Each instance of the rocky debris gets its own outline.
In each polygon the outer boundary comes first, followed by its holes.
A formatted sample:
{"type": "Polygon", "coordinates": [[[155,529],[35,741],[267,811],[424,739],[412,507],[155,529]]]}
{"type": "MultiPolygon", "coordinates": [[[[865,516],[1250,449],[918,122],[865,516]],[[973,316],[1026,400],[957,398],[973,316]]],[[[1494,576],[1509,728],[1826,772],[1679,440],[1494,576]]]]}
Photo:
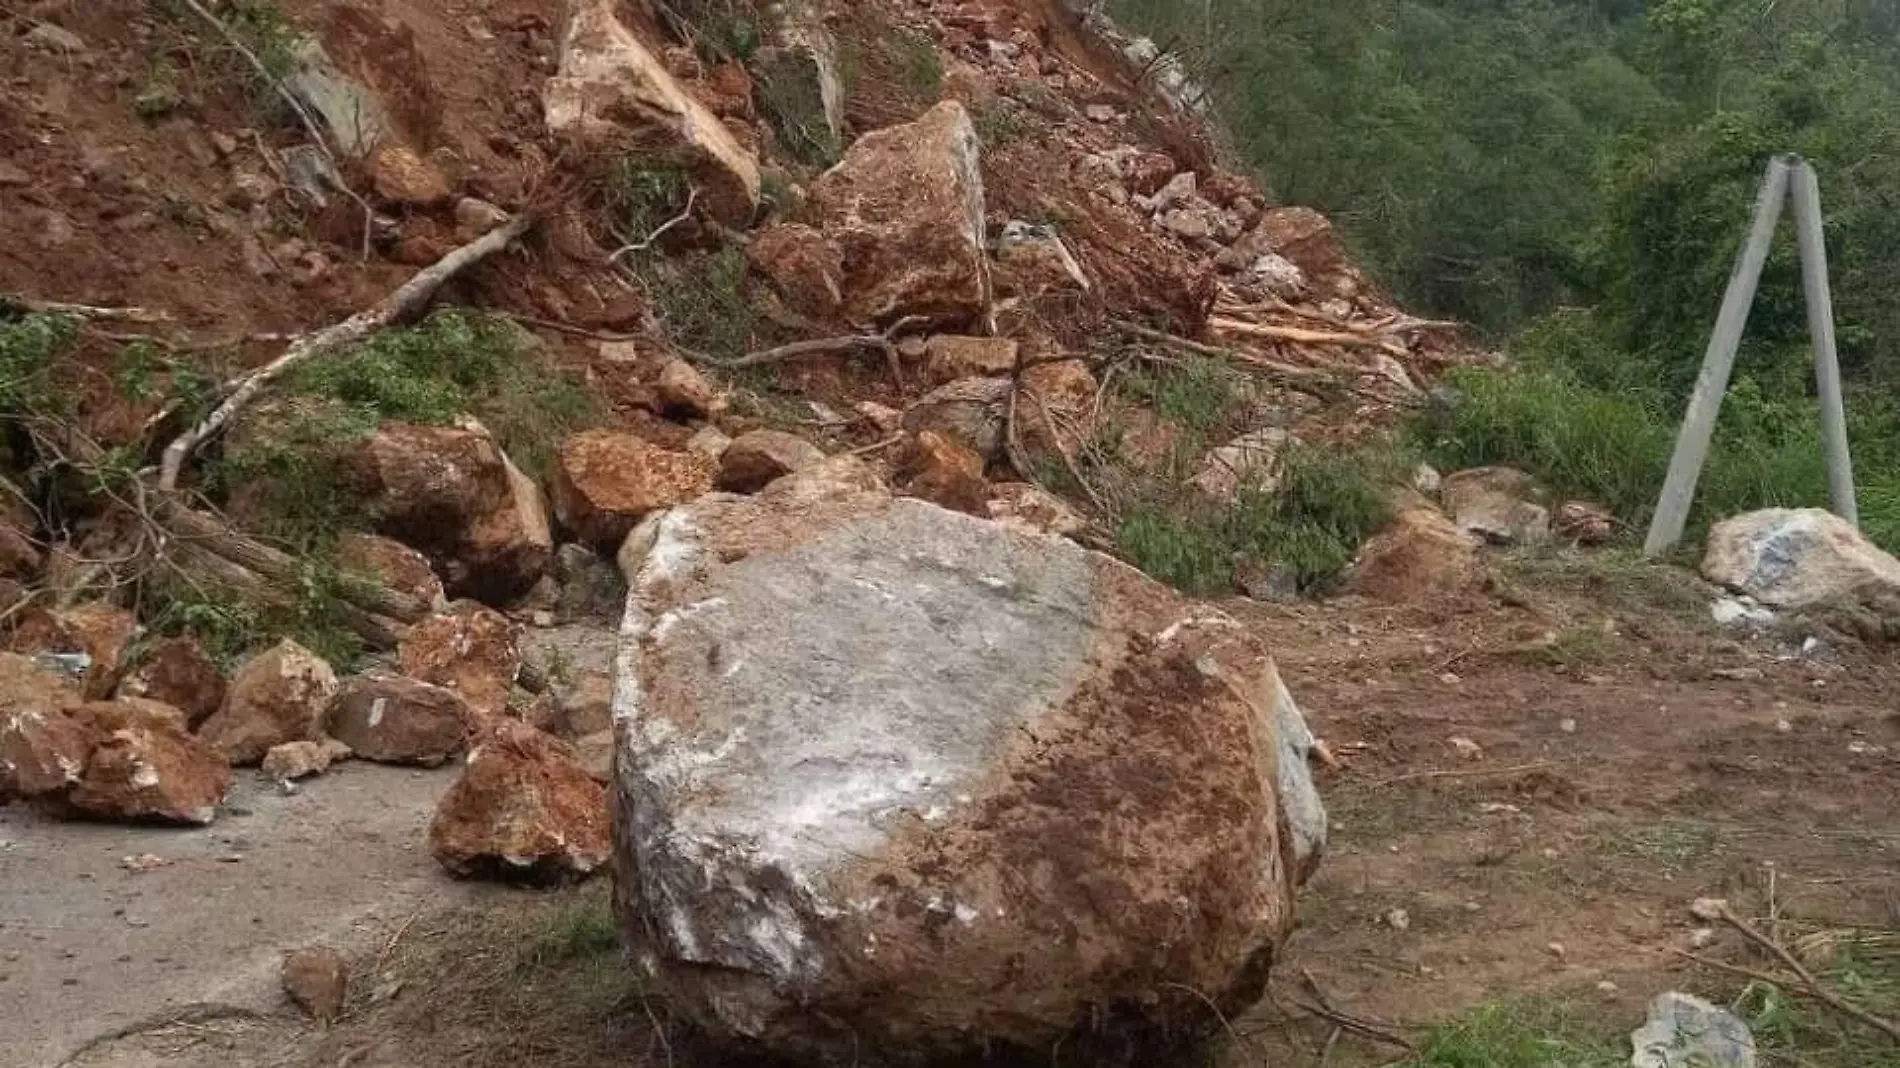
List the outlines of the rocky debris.
{"type": "Polygon", "coordinates": [[[962,378],[1005,376],[1013,373],[1019,359],[1020,345],[1015,339],[995,337],[975,337],[956,335],[935,335],[923,342],[921,353],[925,376],[932,386],[940,386],[962,378]]]}
{"type": "Polygon", "coordinates": [[[258,765],[271,749],[287,742],[320,740],[323,713],[338,689],[338,681],[329,663],[287,638],[242,666],[230,683],[223,707],[203,723],[198,736],[219,751],[235,766],[258,765]]]}
{"type": "Polygon", "coordinates": [[[336,562],[345,571],[374,579],[391,590],[409,595],[432,609],[439,610],[447,604],[445,588],[425,555],[393,539],[372,534],[350,533],[338,538],[335,551],[336,562]]]}
{"type": "Polygon", "coordinates": [[[280,980],[285,993],[296,1006],[312,1018],[321,1022],[330,1022],[340,1017],[347,1002],[348,984],[348,967],[342,953],[328,947],[309,947],[285,953],[280,980]]]}
{"type": "Polygon", "coordinates": [[[753,259],[787,296],[808,306],[811,311],[859,325],[888,324],[910,315],[981,327],[989,322],[991,296],[979,140],[968,113],[958,102],[946,101],[912,123],[869,132],[854,143],[841,162],[814,183],[802,226],[774,228],[761,236],[753,259]]]}
{"type": "Polygon", "coordinates": [[[1086,532],[1088,523],[1059,497],[1029,483],[1004,483],[992,486],[986,514],[1001,524],[1021,531],[1075,538],[1086,532]]]}
{"type": "Polygon", "coordinates": [[[1191,486],[1214,500],[1230,504],[1238,499],[1243,489],[1272,494],[1278,487],[1284,454],[1296,441],[1288,431],[1270,427],[1249,432],[1207,453],[1199,472],[1188,481],[1191,486]]]}
{"type": "Polygon", "coordinates": [[[1348,581],[1351,591],[1383,602],[1415,605],[1471,586],[1480,573],[1479,540],[1435,509],[1421,505],[1403,509],[1390,524],[1363,547],[1348,581]]]}
{"type": "Polygon", "coordinates": [[[439,803],[429,834],[432,853],[454,875],[543,880],[592,874],[607,862],[612,851],[605,791],[579,764],[572,748],[524,724],[503,721],[470,752],[461,776],[439,803]]]}
{"type": "Polygon", "coordinates": [[[510,463],[486,429],[472,422],[458,427],[424,427],[389,422],[362,443],[350,462],[357,488],[377,518],[379,531],[428,555],[451,596],[467,596],[502,604],[525,592],[546,572],[554,547],[545,502],[538,487],[510,463]]]}
{"type": "Polygon", "coordinates": [[[896,459],[895,485],[904,495],[921,499],[955,511],[987,518],[989,513],[989,486],[985,478],[983,458],[935,431],[926,430],[907,439],[896,459]]]}
{"type": "Polygon", "coordinates": [[[44,555],[32,534],[35,522],[30,512],[21,509],[22,514],[16,515],[0,509],[0,577],[29,580],[38,575],[44,563],[44,555]]]}
{"type": "Polygon", "coordinates": [[[425,209],[448,201],[453,194],[445,178],[438,169],[424,159],[411,147],[396,141],[387,141],[375,149],[368,162],[372,186],[383,202],[409,207],[425,209]]]}
{"type": "Polygon", "coordinates": [[[69,668],[89,698],[109,697],[116,686],[124,666],[127,649],[139,629],[136,617],[130,612],[108,604],[96,603],[60,610],[33,604],[17,615],[7,645],[11,651],[69,668]]]}
{"type": "Polygon", "coordinates": [[[713,485],[714,465],[698,453],[666,449],[629,432],[597,429],[574,436],[562,446],[556,466],[553,493],[555,513],[561,525],[586,544],[614,551],[641,518],[709,491],[713,485]]]}
{"type": "Polygon", "coordinates": [[[792,135],[814,143],[806,147],[823,150],[843,144],[845,131],[845,88],[838,45],[816,7],[803,3],[779,3],[771,6],[776,18],[772,40],[748,65],[757,71],[762,92],[775,100],[799,102],[793,114],[818,116],[822,132],[800,130],[792,135]]]}
{"type": "Polygon", "coordinates": [[[1091,292],[1093,285],[1083,267],[1055,228],[1011,219],[1004,226],[996,244],[995,255],[997,270],[994,282],[998,297],[1007,296],[1029,301],[1052,292],[1091,292]]]}
{"type": "Polygon", "coordinates": [[[1261,994],[1275,950],[1292,925],[1294,890],[1317,862],[1326,823],[1305,764],[1314,744],[1264,649],[1244,629],[1112,560],[1058,538],[1030,535],[840,480],[798,475],[753,498],[711,496],[656,518],[631,537],[622,560],[636,576],[620,653],[620,747],[615,787],[619,916],[635,954],[672,1005],[717,1036],[770,1053],[823,1061],[901,1051],[907,1058],[1066,1047],[1218,1030],[1204,998],[1238,1012],[1261,994]],[[1103,1034],[1100,1005],[1126,1007],[1131,1030],[1103,1034]]]}
{"type": "Polygon", "coordinates": [[[1551,529],[1557,536],[1574,545],[1586,547],[1601,546],[1614,538],[1618,527],[1615,515],[1606,508],[1590,502],[1573,500],[1560,503],[1552,515],[1551,529]]]}
{"type": "Polygon", "coordinates": [[[823,451],[796,435],[774,430],[757,430],[739,435],[722,454],[717,475],[718,489],[738,493],[756,493],[777,479],[823,462],[826,457],[823,451]]]}
{"type": "Polygon", "coordinates": [[[1630,1063],[1633,1068],[1686,1068],[1692,1066],[1711,1068],[1756,1068],[1756,1048],[1747,1024],[1733,1014],[1692,995],[1669,991],[1652,1000],[1645,1025],[1630,1035],[1634,1050],[1630,1063]]]}
{"type": "Polygon", "coordinates": [[[224,704],[227,686],[221,671],[194,638],[176,637],[162,641],[141,655],[134,666],[119,683],[117,694],[122,699],[149,699],[175,706],[183,712],[188,729],[195,730],[224,704]]]}
{"type": "Polygon", "coordinates": [[[229,763],[211,747],[182,729],[183,712],[152,702],[96,702],[73,712],[73,718],[86,724],[96,740],[87,759],[84,773],[64,799],[71,812],[87,819],[202,825],[211,824],[232,780],[229,763]]]}
{"type": "Polygon", "coordinates": [[[95,737],[91,731],[65,714],[66,708],[82,700],[79,690],[38,667],[31,659],[12,653],[0,653],[0,803],[15,798],[38,798],[62,793],[80,780],[95,737]]]}
{"type": "Polygon", "coordinates": [[[915,434],[933,430],[982,457],[991,458],[1002,452],[1006,430],[1008,401],[1012,388],[1011,379],[1004,377],[960,379],[934,390],[911,406],[904,416],[903,429],[915,434]]]}
{"type": "Polygon", "coordinates": [[[338,752],[349,753],[348,746],[342,746],[340,750],[322,742],[298,741],[275,746],[267,752],[260,766],[262,773],[273,780],[294,781],[321,775],[338,759],[338,752]]]}
{"type": "Polygon", "coordinates": [[[697,430],[687,442],[688,450],[703,456],[717,464],[732,443],[732,438],[715,425],[708,424],[697,430]]]}
{"type": "Polygon", "coordinates": [[[410,678],[387,675],[367,675],[347,680],[329,707],[324,720],[329,734],[346,745],[361,759],[379,763],[439,766],[462,749],[473,721],[468,703],[456,692],[410,678]]]}
{"type": "Polygon", "coordinates": [[[616,749],[616,735],[611,729],[580,737],[573,743],[579,764],[591,778],[603,785],[610,785],[612,781],[616,749]]]}
{"type": "Polygon", "coordinates": [[[1312,209],[1300,207],[1281,207],[1265,211],[1257,225],[1231,247],[1232,261],[1254,268],[1264,257],[1273,256],[1291,265],[1306,279],[1334,278],[1347,268],[1347,260],[1330,221],[1312,209]]]}
{"type": "Polygon", "coordinates": [[[554,575],[558,588],[557,611],[566,620],[593,619],[618,621],[623,610],[626,593],[624,581],[614,564],[586,547],[570,543],[556,551],[554,575]]]}
{"type": "Polygon", "coordinates": [[[561,43],[559,71],[543,89],[543,109],[548,129],[588,159],[636,158],[648,166],[670,166],[686,171],[706,208],[728,224],[743,225],[750,221],[760,201],[760,176],[757,161],[709,109],[683,88],[656,53],[616,16],[612,0],[580,0],[572,5],[561,43]]]}
{"type": "Polygon", "coordinates": [[[1874,545],[1845,520],[1821,509],[1770,509],[1737,516],[1717,524],[1710,533],[1702,570],[1705,578],[1774,608],[1797,610],[1870,604],[1892,606],[1900,602],[1900,561],[1874,545]]]}
{"type": "Polygon", "coordinates": [[[614,695],[613,678],[603,673],[586,673],[558,695],[556,724],[552,733],[569,740],[577,740],[613,730],[612,710],[614,695]]]}
{"type": "Polygon", "coordinates": [[[477,716],[490,717],[505,715],[510,695],[521,668],[520,628],[500,613],[479,605],[462,603],[449,614],[432,617],[413,626],[403,638],[399,652],[401,674],[455,692],[477,716]]]}
{"type": "Polygon", "coordinates": [[[1537,502],[1542,493],[1531,476],[1511,467],[1488,467],[1468,470],[1444,476],[1440,488],[1440,497],[1445,509],[1459,526],[1490,543],[1500,545],[1529,545],[1546,541],[1550,533],[1549,509],[1537,502]]]}
{"type": "Polygon", "coordinates": [[[305,39],[294,44],[292,68],[284,78],[284,85],[323,121],[344,153],[357,158],[367,157],[391,132],[393,125],[381,101],[373,91],[346,75],[315,39],[305,39]]]}

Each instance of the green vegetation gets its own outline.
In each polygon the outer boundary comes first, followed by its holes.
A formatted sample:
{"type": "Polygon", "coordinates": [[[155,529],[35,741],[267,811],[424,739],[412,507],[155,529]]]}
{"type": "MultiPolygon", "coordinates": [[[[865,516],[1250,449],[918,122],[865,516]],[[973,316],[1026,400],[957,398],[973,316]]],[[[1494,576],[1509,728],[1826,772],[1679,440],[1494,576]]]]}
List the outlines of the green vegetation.
{"type": "MultiPolygon", "coordinates": [[[[193,50],[215,67],[215,77],[243,86],[257,112],[271,123],[288,124],[296,118],[275,87],[296,71],[306,35],[280,8],[266,0],[235,0],[217,7],[217,14],[230,38],[210,26],[185,4],[164,0],[157,6],[174,25],[194,42],[193,50]],[[234,38],[256,59],[255,65],[233,45],[234,38]]],[[[167,97],[152,95],[150,85],[133,104],[140,116],[154,117],[149,110],[167,97]]]]}
{"type": "Polygon", "coordinates": [[[1408,1068],[1621,1068],[1628,1063],[1627,1043],[1616,1036],[1596,1032],[1547,1007],[1505,1002],[1487,1004],[1434,1028],[1417,1057],[1401,1063],[1408,1068]]]}
{"type": "Polygon", "coordinates": [[[758,316],[745,288],[747,266],[744,251],[729,245],[716,251],[675,258],[653,258],[640,262],[634,269],[644,284],[654,311],[669,337],[680,347],[729,361],[748,352],[758,325],[758,316]]]}
{"type": "MultiPolygon", "coordinates": [[[[1668,451],[1768,158],[1784,151],[1808,156],[1822,179],[1841,347],[1869,534],[1900,547],[1900,390],[1900,304],[1890,293],[1900,262],[1900,10],[1885,4],[1758,3],[1753,0],[1526,0],[1503,5],[1461,0],[1225,0],[1188,6],[1160,0],[1114,0],[1117,15],[1175,50],[1212,92],[1242,155],[1259,167],[1276,198],[1327,210],[1363,260],[1413,308],[1468,319],[1512,352],[1514,370],[1465,374],[1456,384],[1469,406],[1441,421],[1425,444],[1439,463],[1514,462],[1567,491],[1597,497],[1639,530],[1660,484],[1668,451]]],[[[1699,521],[1752,506],[1825,503],[1793,229],[1785,225],[1766,273],[1698,509],[1699,521]]]]}

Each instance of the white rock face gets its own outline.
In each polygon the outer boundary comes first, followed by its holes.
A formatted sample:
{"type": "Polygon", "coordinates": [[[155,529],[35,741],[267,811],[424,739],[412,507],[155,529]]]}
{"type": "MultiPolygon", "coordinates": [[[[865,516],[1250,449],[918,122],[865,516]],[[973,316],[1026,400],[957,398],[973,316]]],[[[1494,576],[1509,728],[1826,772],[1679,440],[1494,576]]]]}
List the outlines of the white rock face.
{"type": "Polygon", "coordinates": [[[648,521],[621,553],[632,587],[617,668],[616,856],[622,924],[645,970],[712,1033],[775,1053],[821,1061],[860,1052],[923,1059],[983,1046],[1047,1049],[1108,1005],[1138,1005],[1118,1035],[1191,1035],[1215,1020],[1191,989],[1238,1008],[1259,995],[1272,954],[1292,923],[1291,898],[1323,848],[1325,816],[1304,763],[1313,740],[1265,651],[1219,612],[1190,604],[1123,565],[1070,543],[904,500],[829,468],[780,480],[757,497],[711,496],[648,521]]]}
{"type": "Polygon", "coordinates": [[[1709,580],[1748,595],[1771,607],[1796,609],[1900,598],[1900,561],[1871,543],[1843,519],[1820,509],[1768,509],[1735,517],[1719,524],[1711,531],[1702,571],[1709,580]]]}

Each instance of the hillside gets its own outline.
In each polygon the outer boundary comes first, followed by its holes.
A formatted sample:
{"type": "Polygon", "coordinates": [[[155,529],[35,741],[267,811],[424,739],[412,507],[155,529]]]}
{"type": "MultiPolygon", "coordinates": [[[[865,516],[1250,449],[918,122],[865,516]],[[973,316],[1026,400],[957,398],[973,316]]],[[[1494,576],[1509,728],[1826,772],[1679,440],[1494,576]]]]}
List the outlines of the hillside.
{"type": "MultiPolygon", "coordinates": [[[[1633,555],[1680,391],[1618,389],[1640,351],[1590,364],[1616,305],[1565,313],[1577,272],[1522,273],[1517,201],[1462,186],[1464,236],[1502,219],[1481,271],[1526,282],[1495,319],[1462,281],[1407,271],[1437,255],[1368,226],[1361,199],[1383,165],[1341,148],[1365,188],[1319,181],[1326,138],[1362,135],[1366,97],[1340,92],[1318,127],[1249,112],[1268,71],[1236,61],[1271,11],[1114,4],[1125,24],[1066,0],[940,0],[767,4],[742,0],[36,0],[0,16],[0,421],[0,1013],[0,1061],[30,1065],[329,1065],[943,1063],[1245,1064],[1618,1065],[1652,997],[1685,989],[1732,1007],[1772,1061],[1851,1068],[1880,1063],[1900,991],[1886,882],[1895,843],[1900,563],[1821,513],[1733,513],[1810,500],[1799,431],[1724,455],[1704,486],[1704,572],[1633,555]],[[1735,924],[1686,911],[1717,896],[1802,956],[1797,969],[1735,924]]],[[[1278,13],[1273,48],[1343,36],[1283,71],[1313,77],[1384,53],[1330,12],[1278,13]]],[[[1765,374],[1744,385],[1723,448],[1795,419],[1765,374]]],[[[1868,448],[1870,535],[1884,538],[1885,443],[1868,448]]],[[[1597,11],[1577,70],[1633,16],[1597,11]]],[[[1360,14],[1424,21],[1434,4],[1360,14]]]]}

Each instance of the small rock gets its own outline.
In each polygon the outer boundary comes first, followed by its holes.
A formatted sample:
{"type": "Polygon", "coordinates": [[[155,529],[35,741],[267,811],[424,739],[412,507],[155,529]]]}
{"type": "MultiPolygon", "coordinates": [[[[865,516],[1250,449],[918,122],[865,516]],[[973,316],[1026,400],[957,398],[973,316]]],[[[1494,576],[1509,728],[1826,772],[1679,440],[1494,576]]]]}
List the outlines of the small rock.
{"type": "MultiPolygon", "coordinates": [[[[521,665],[518,627],[500,613],[479,605],[463,603],[450,614],[432,617],[410,628],[399,648],[400,671],[407,677],[452,691],[461,697],[473,712],[486,717],[504,714],[521,665]]],[[[349,743],[347,733],[337,735],[349,743]]]]}
{"type": "Polygon", "coordinates": [[[854,406],[854,411],[879,432],[883,434],[893,434],[902,428],[903,413],[896,409],[871,401],[862,401],[854,406]]]}
{"type": "Polygon", "coordinates": [[[1573,718],[1566,718],[1560,721],[1559,727],[1561,732],[1567,734],[1575,734],[1578,727],[1577,721],[1573,718]]]}
{"type": "Polygon", "coordinates": [[[1785,718],[1777,720],[1775,728],[1778,733],[1785,734],[1790,734],[1793,730],[1793,723],[1785,718]]]}
{"type": "Polygon", "coordinates": [[[1395,931],[1403,932],[1409,930],[1410,924],[1409,912],[1402,908],[1393,908],[1384,914],[1383,918],[1386,924],[1395,931]]]}
{"type": "Polygon", "coordinates": [[[933,388],[963,378],[1007,375],[1013,373],[1019,358],[1020,346],[1016,339],[954,335],[934,335],[924,343],[924,373],[933,388]]]}
{"type": "Polygon", "coordinates": [[[276,746],[267,752],[261,764],[261,770],[268,777],[282,781],[294,781],[319,775],[328,770],[332,759],[329,751],[321,743],[310,741],[298,741],[276,746]]]}
{"type": "Polygon", "coordinates": [[[465,197],[458,200],[454,210],[458,233],[470,239],[485,233],[505,223],[509,217],[508,213],[490,202],[472,197],[465,197]]]}
{"type": "Polygon", "coordinates": [[[1690,912],[1696,919],[1708,922],[1714,922],[1723,920],[1730,904],[1725,899],[1711,898],[1698,898],[1690,905],[1690,912]]]}
{"type": "Polygon", "coordinates": [[[329,664],[288,638],[244,665],[229,685],[223,707],[203,724],[199,735],[238,766],[259,764],[271,748],[287,742],[319,739],[322,713],[337,690],[337,678],[329,664]]]}
{"type": "Polygon", "coordinates": [[[322,1022],[332,1021],[340,1016],[347,1000],[348,984],[348,965],[339,952],[327,947],[309,947],[285,954],[281,977],[283,988],[291,1001],[312,1018],[322,1022]]]}
{"type": "Polygon", "coordinates": [[[1596,983],[1596,988],[1599,992],[1607,994],[1614,994],[1619,990],[1619,986],[1615,982],[1608,980],[1603,980],[1596,983]]]}
{"type": "Polygon", "coordinates": [[[1119,112],[1112,105],[1104,104],[1089,104],[1085,110],[1085,114],[1091,121],[1104,124],[1114,122],[1119,116],[1119,112]]]}
{"type": "Polygon", "coordinates": [[[1463,737],[1452,737],[1448,742],[1460,756],[1467,760],[1482,760],[1485,754],[1483,748],[1474,740],[1463,737]]]}
{"type": "Polygon", "coordinates": [[[756,493],[777,479],[823,462],[827,458],[821,449],[792,434],[771,430],[757,430],[742,435],[734,440],[721,459],[717,480],[719,489],[739,493],[756,493]]]}
{"type": "Polygon", "coordinates": [[[589,673],[582,676],[569,691],[561,695],[559,702],[558,733],[564,738],[579,739],[611,731],[613,724],[614,683],[610,675],[589,673]]]}
{"type": "Polygon", "coordinates": [[[1690,995],[1671,991],[1658,996],[1650,1005],[1648,1019],[1643,1027],[1632,1033],[1631,1040],[1634,1051],[1629,1064],[1637,1068],[1756,1068],[1756,1051],[1752,1035],[1744,1022],[1727,1011],[1690,995]]]}
{"type": "Polygon", "coordinates": [[[66,54],[77,54],[86,52],[88,47],[84,39],[72,31],[48,22],[41,22],[23,36],[23,40],[28,46],[51,52],[66,54]]]}
{"type": "Polygon", "coordinates": [[[1584,501],[1568,501],[1560,504],[1552,515],[1552,529],[1560,537],[1578,546],[1590,547],[1605,544],[1614,538],[1618,525],[1614,513],[1599,505],[1584,501]]]}
{"type": "Polygon", "coordinates": [[[124,869],[135,874],[146,873],[169,865],[173,863],[170,859],[154,854],[147,853],[123,858],[120,866],[124,869]]]}
{"type": "Polygon", "coordinates": [[[1554,941],[1547,944],[1546,950],[1553,956],[1561,959],[1567,957],[1567,949],[1563,943],[1554,941]]]}
{"type": "Polygon", "coordinates": [[[1474,585],[1480,573],[1479,542],[1435,509],[1421,505],[1402,510],[1389,525],[1364,546],[1347,583],[1354,593],[1393,604],[1425,603],[1474,585]]]}
{"type": "Polygon", "coordinates": [[[1703,949],[1708,947],[1716,941],[1716,931],[1712,928],[1703,927],[1694,929],[1691,933],[1690,940],[1691,949],[1703,949]]]}
{"type": "Polygon", "coordinates": [[[726,434],[716,426],[708,424],[694,433],[687,443],[688,450],[706,457],[714,463],[718,463],[732,443],[732,438],[726,434]]]}
{"type": "Polygon", "coordinates": [[[981,457],[936,432],[926,430],[909,439],[896,461],[896,485],[905,495],[922,499],[952,510],[987,518],[989,502],[988,484],[984,476],[984,463],[981,457]]]}
{"type": "Polygon", "coordinates": [[[654,382],[655,393],[663,408],[663,413],[672,418],[695,419],[711,419],[724,412],[727,406],[727,399],[706,376],[690,363],[679,359],[672,359],[663,366],[654,382]]]}

